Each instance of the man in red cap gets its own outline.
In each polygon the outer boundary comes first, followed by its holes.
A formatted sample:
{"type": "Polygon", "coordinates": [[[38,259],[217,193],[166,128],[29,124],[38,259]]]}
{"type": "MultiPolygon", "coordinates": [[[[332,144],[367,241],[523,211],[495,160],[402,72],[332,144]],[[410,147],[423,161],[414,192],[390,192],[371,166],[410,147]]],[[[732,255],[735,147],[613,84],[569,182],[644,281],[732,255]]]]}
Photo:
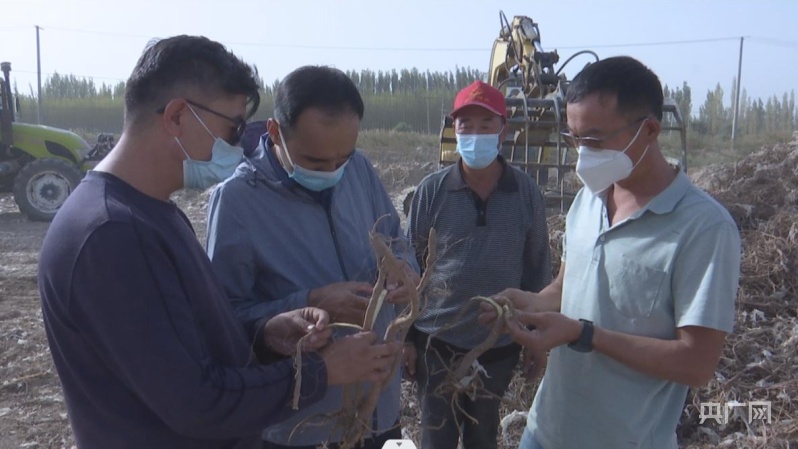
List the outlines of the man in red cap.
{"type": "Polygon", "coordinates": [[[484,82],[476,81],[457,94],[452,112],[457,140],[458,162],[426,177],[417,188],[410,210],[408,232],[423,272],[429,229],[435,227],[437,258],[427,293],[427,304],[412,328],[405,346],[405,373],[408,378],[416,380],[422,419],[422,449],[447,449],[456,447],[461,436],[464,449],[496,449],[499,419],[498,408],[518,360],[520,349],[507,335],[501,336],[494,346],[481,356],[469,376],[478,376],[481,389],[474,398],[461,393],[455,398],[435,393],[463,355],[486,340],[490,330],[478,323],[479,306],[471,305],[456,323],[455,318],[471,297],[495,295],[509,287],[538,292],[550,282],[551,272],[544,198],[532,178],[506,162],[498,153],[506,133],[506,107],[503,93],[484,82]]]}

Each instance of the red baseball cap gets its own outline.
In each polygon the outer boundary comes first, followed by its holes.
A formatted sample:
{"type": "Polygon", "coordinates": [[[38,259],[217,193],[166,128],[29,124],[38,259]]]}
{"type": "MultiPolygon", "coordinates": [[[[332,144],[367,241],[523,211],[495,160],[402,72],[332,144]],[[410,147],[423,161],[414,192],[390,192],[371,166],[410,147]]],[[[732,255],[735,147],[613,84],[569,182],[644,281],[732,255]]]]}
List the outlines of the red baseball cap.
{"type": "Polygon", "coordinates": [[[457,93],[454,103],[454,109],[450,114],[453,118],[458,111],[467,106],[476,105],[483,107],[506,119],[506,105],[504,95],[497,89],[483,81],[477,80],[457,93]]]}

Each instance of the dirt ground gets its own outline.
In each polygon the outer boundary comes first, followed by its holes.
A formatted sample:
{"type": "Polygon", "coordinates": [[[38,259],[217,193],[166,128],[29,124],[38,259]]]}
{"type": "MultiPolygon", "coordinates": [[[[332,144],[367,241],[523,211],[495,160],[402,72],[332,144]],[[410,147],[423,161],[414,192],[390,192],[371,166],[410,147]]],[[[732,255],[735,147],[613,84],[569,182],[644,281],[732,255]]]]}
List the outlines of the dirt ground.
{"type": "MultiPolygon", "coordinates": [[[[798,230],[795,226],[798,178],[798,144],[797,140],[774,158],[765,154],[734,167],[717,167],[697,175],[703,188],[717,191],[716,196],[728,205],[742,229],[745,243],[763,248],[761,255],[749,249],[745,254],[737,327],[730,339],[715,380],[708,387],[691,393],[679,439],[688,448],[729,447],[785,448],[798,447],[798,417],[795,392],[798,388],[795,358],[798,338],[798,309],[796,297],[796,237],[798,230]],[[698,426],[698,401],[724,401],[753,399],[763,390],[774,403],[774,411],[779,421],[770,429],[746,429],[739,423],[733,426],[698,426]],[[765,207],[775,197],[783,201],[779,208],[794,211],[786,218],[779,218],[772,207],[765,207]],[[741,177],[748,179],[736,191],[730,179],[741,177]],[[763,177],[755,174],[773,166],[774,176],[763,177]],[[783,260],[772,267],[776,251],[783,260]],[[775,252],[763,251],[773,244],[775,252]],[[778,224],[785,232],[773,231],[778,224]],[[775,172],[779,166],[788,171],[775,172]],[[749,192],[750,199],[739,192],[749,192]],[[766,192],[762,186],[773,186],[766,192]]],[[[0,449],[23,448],[73,448],[74,444],[58,379],[51,360],[43,328],[36,279],[38,253],[48,224],[29,221],[19,213],[10,194],[0,194],[0,449]]],[[[407,188],[415,184],[435,166],[429,162],[430,148],[418,147],[412,163],[371,155],[394,198],[398,211],[407,188]]],[[[502,449],[516,446],[535,388],[516,379],[507,396],[503,411],[502,449]]],[[[197,192],[180,192],[173,198],[194,223],[200,241],[204,240],[206,196],[197,192]]],[[[417,437],[417,406],[410,390],[405,388],[403,422],[410,436],[417,437]]],[[[554,238],[560,232],[550,220],[554,238]]]]}
{"type": "Polygon", "coordinates": [[[72,441],[65,407],[59,383],[52,364],[42,323],[36,279],[38,254],[48,224],[29,221],[19,212],[10,194],[0,194],[0,449],[23,448],[50,448],[71,447],[72,441]]]}

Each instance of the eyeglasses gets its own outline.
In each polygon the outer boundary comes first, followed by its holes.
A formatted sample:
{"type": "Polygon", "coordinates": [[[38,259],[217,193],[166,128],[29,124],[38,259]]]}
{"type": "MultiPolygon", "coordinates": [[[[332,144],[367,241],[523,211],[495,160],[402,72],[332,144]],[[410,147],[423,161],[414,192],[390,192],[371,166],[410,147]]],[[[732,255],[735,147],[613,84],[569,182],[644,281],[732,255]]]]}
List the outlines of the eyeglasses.
{"type": "MultiPolygon", "coordinates": [[[[229,143],[235,144],[241,141],[247,125],[246,121],[244,119],[237,117],[230,117],[214,110],[201,104],[188,99],[184,100],[189,104],[199,109],[215,115],[233,123],[236,126],[234,135],[229,143]]],[[[159,113],[163,113],[166,107],[162,107],[155,112],[159,113]]]]}
{"type": "Polygon", "coordinates": [[[581,137],[574,135],[569,132],[562,132],[560,133],[567,145],[576,148],[581,145],[596,149],[603,149],[602,145],[604,141],[609,140],[628,128],[641,122],[650,117],[647,115],[639,118],[612,132],[608,135],[602,138],[592,137],[581,137]]]}

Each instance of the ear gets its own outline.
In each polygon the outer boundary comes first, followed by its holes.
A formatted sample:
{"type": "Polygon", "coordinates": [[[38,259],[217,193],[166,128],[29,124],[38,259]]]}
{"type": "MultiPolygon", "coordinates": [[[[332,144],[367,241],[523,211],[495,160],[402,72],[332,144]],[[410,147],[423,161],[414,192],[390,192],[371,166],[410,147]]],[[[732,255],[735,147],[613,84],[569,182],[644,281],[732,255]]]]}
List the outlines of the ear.
{"type": "Polygon", "coordinates": [[[661,131],[661,122],[653,117],[646,120],[644,126],[643,133],[646,138],[651,141],[654,141],[658,138],[661,131]]]}
{"type": "Polygon", "coordinates": [[[278,122],[274,118],[269,118],[266,123],[267,131],[272,142],[278,145],[280,144],[280,131],[278,122]]]}
{"type": "Polygon", "coordinates": [[[499,135],[499,150],[501,150],[503,144],[507,137],[508,133],[508,128],[506,119],[503,119],[503,122],[502,129],[499,135]]]}
{"type": "Polygon", "coordinates": [[[187,117],[185,113],[188,111],[186,101],[181,98],[172,99],[165,107],[161,119],[161,124],[163,128],[170,136],[179,137],[183,132],[183,122],[187,117]]]}

